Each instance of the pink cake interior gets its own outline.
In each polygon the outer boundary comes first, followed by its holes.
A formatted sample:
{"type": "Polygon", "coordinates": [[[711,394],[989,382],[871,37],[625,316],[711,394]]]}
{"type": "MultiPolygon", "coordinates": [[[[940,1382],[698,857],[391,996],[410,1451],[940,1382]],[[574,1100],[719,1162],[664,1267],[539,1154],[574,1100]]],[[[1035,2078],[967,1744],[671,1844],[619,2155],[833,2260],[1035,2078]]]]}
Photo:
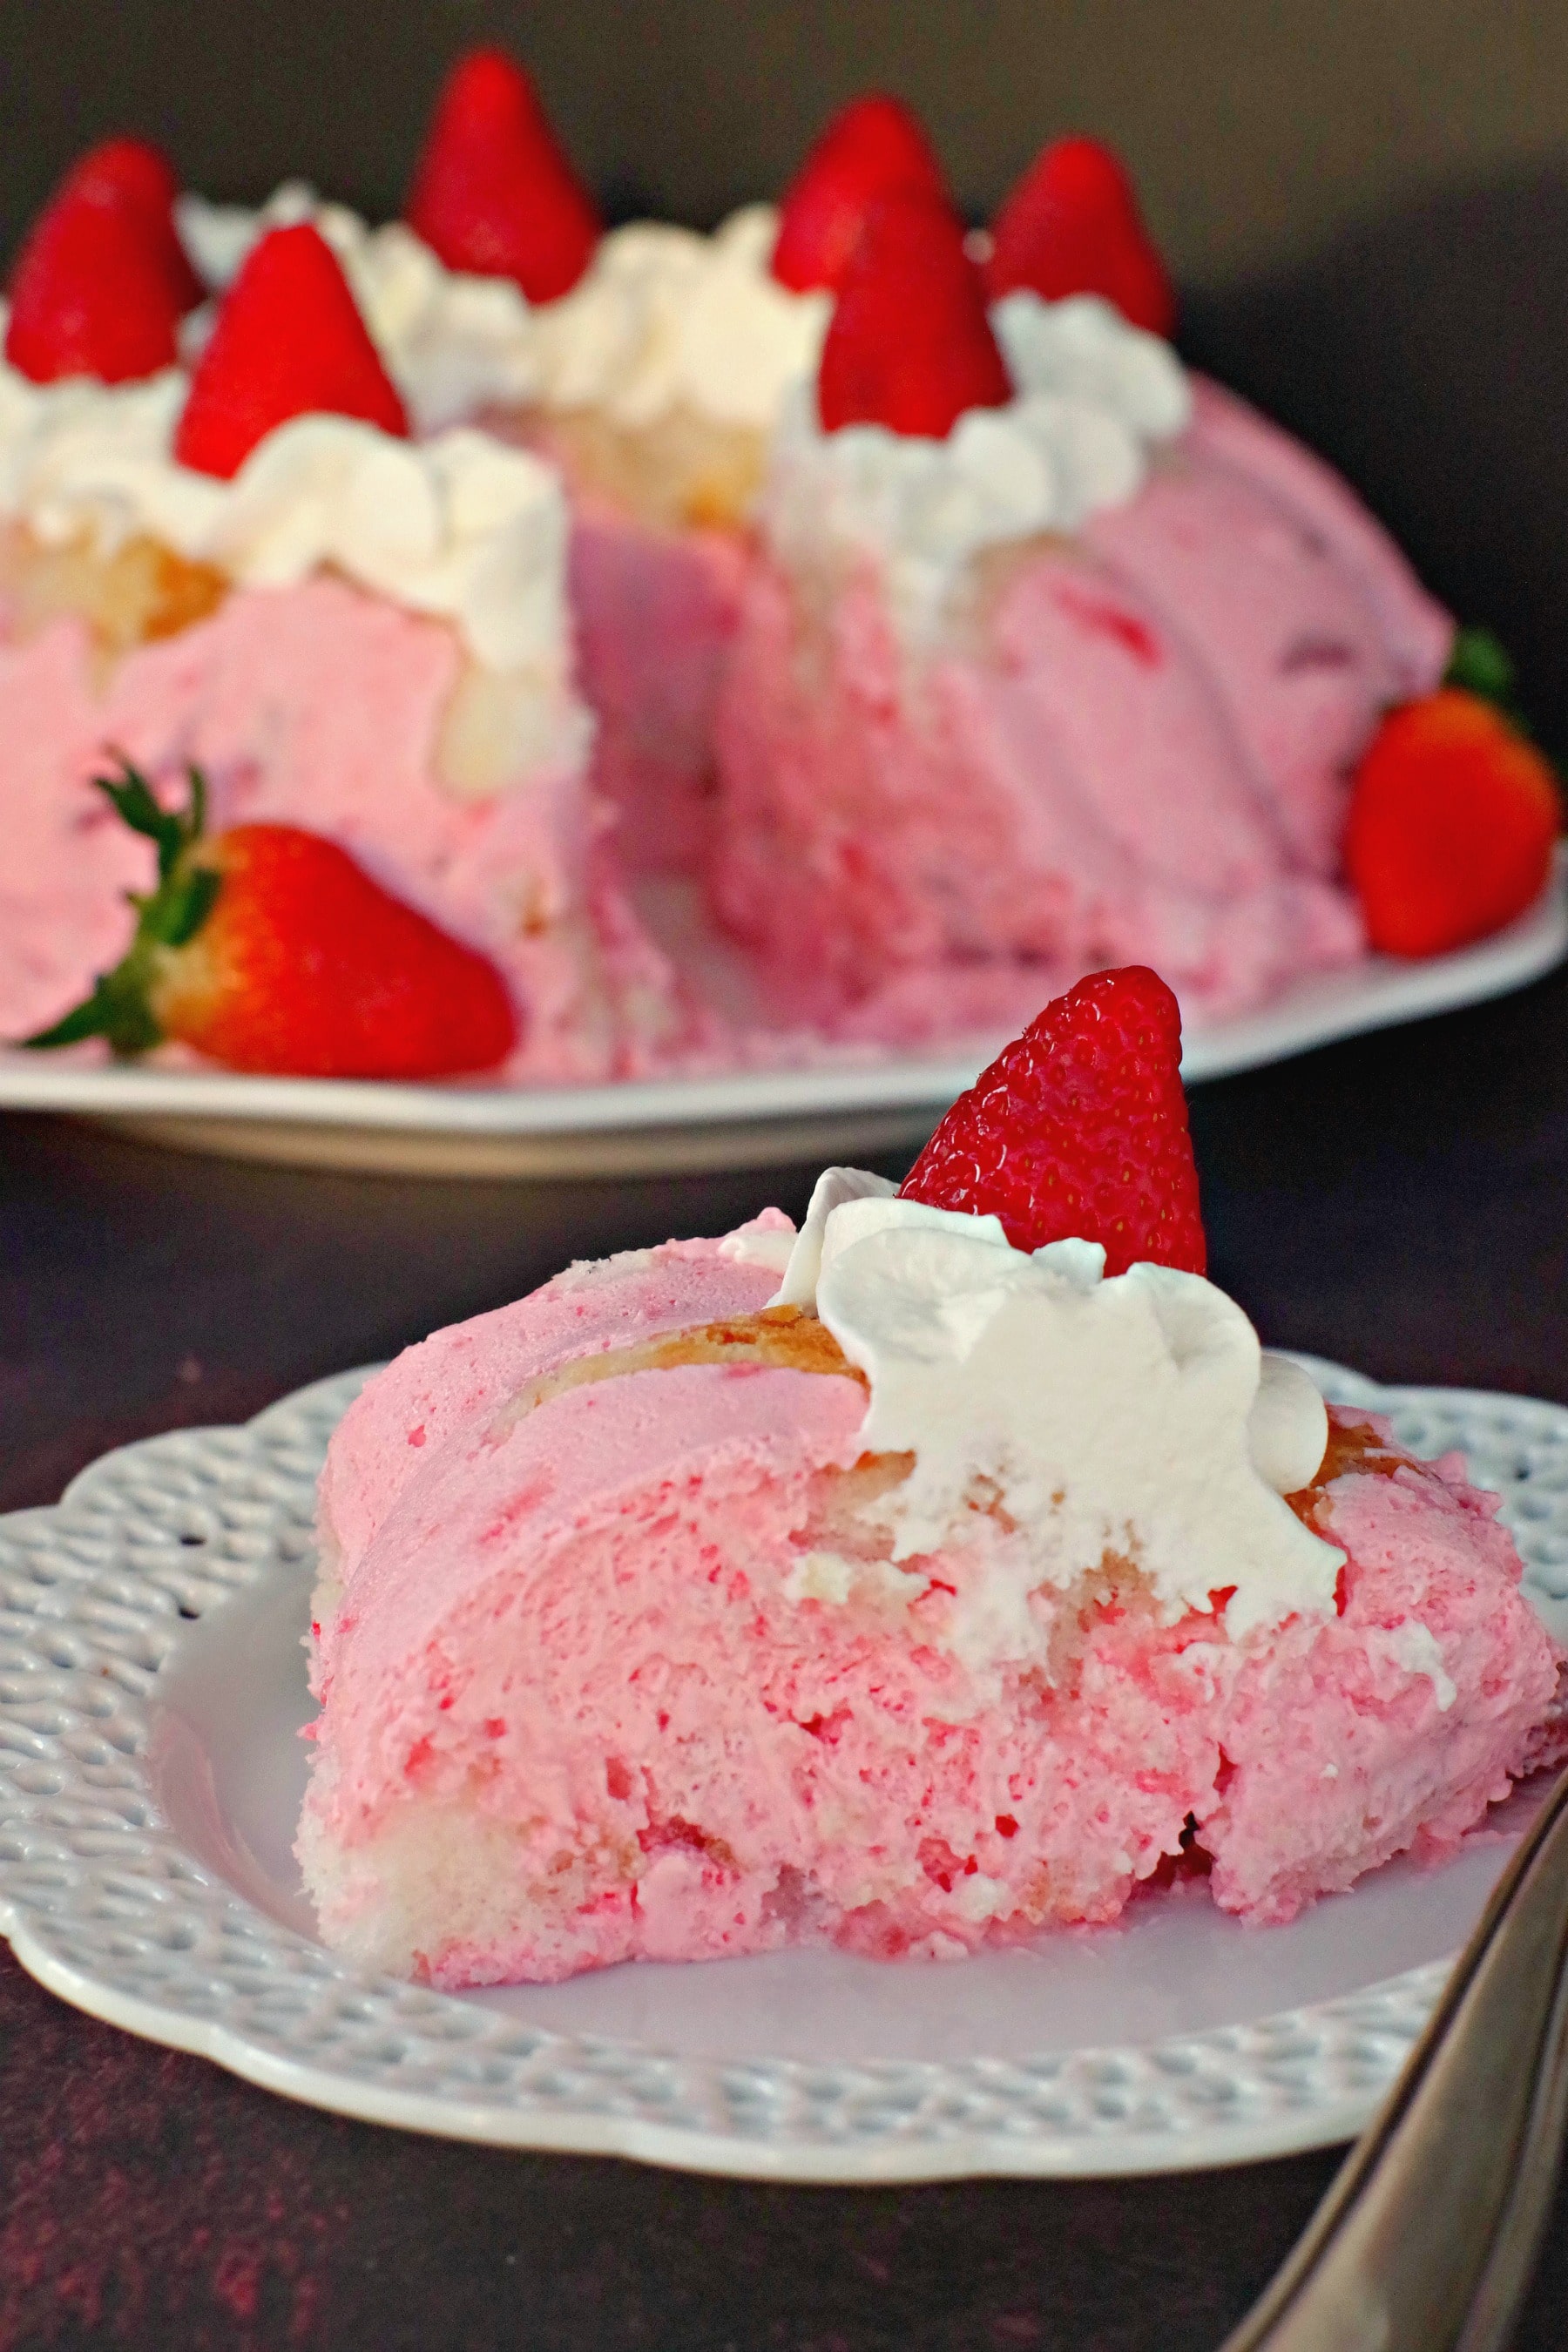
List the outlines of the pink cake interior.
{"type": "Polygon", "coordinates": [[[955,1007],[998,1021],[1098,963],[1152,962],[1200,1019],[1247,1008],[1307,972],[1352,961],[1364,945],[1357,908],[1335,877],[1350,773],[1383,709],[1438,682],[1453,632],[1384,534],[1329,470],[1231,396],[1200,383],[1194,423],[1131,501],[1095,514],[1079,539],[995,551],[980,616],[916,653],[901,643],[869,562],[828,600],[771,561],[752,579],[720,714],[720,842],[712,878],[721,919],[761,952],[783,993],[858,1034],[904,1039],[955,1025],[955,1007]]]}
{"type": "Polygon", "coordinates": [[[17,1037],[58,1017],[125,949],[129,934],[122,892],[150,884],[152,845],[125,830],[87,781],[121,751],[172,791],[183,789],[185,762],[199,763],[212,788],[213,826],[262,820],[306,825],[341,843],[389,888],[494,959],[510,983],[524,1015],[512,1077],[585,1080],[633,1074],[690,1031],[690,1018],[668,967],[637,924],[622,893],[606,836],[607,816],[568,768],[539,772],[486,798],[459,799],[436,781],[436,736],[461,663],[453,632],[326,575],[287,589],[234,590],[206,619],[126,653],[101,681],[83,624],[58,618],[24,641],[0,641],[0,721],[8,749],[0,771],[0,823],[8,848],[0,866],[0,1020],[17,1037]]]}
{"type": "Polygon", "coordinates": [[[630,1958],[711,1958],[826,1939],[872,1955],[956,1955],[1068,1922],[1106,1922],[1179,1853],[1206,1855],[1214,1899],[1250,1920],[1279,1920],[1402,1849],[1451,1845],[1521,1769],[1557,1683],[1555,1652],[1521,1593],[1514,1546],[1456,1461],[1416,1466],[1377,1427],[1337,1428],[1321,1479],[1299,1507],[1348,1554],[1335,1613],[1230,1640],[1214,1606],[1167,1622],[1129,1565],[1108,1560],[1078,1589],[1031,1594],[1038,1643],[1026,1662],[989,1663],[954,1633],[1018,1536],[985,1513],[963,1541],[894,1565],[874,1505],[908,1462],[858,1454],[867,1392],[813,1317],[761,1310],[777,1277],[698,1243],[576,1268],[521,1304],[427,1340],[367,1389],[334,1439],[321,1488],[323,1560],[314,1676],[322,1705],[299,1850],[326,1939],[363,1961],[450,1986],[561,1976],[630,1958]]]}
{"type": "Polygon", "coordinates": [[[694,873],[701,863],[710,831],[714,793],[713,728],[719,689],[738,619],[750,551],[740,532],[708,528],[681,530],[644,521],[602,499],[574,496],[568,574],[576,622],[581,688],[597,720],[591,777],[598,791],[617,814],[617,848],[633,873],[694,873]]]}

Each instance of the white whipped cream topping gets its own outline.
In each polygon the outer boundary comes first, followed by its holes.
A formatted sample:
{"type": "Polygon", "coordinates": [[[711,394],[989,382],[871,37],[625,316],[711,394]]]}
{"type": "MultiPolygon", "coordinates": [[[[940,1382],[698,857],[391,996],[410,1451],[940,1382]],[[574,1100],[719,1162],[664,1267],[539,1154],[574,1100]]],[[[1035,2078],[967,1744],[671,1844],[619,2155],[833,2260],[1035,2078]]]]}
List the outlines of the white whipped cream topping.
{"type": "Polygon", "coordinates": [[[784,402],[763,513],[767,535],[787,562],[809,564],[825,541],[848,554],[870,556],[885,567],[893,611],[907,632],[918,637],[932,627],[963,571],[983,549],[1049,532],[1070,534],[1095,510],[1129,502],[1143,486],[1154,449],[1184,431],[1193,409],[1190,384],[1171,346],[1132,325],[1097,296],[1075,296],[1054,304],[1023,291],[1005,297],[991,313],[1017,394],[1005,406],[969,410],[943,440],[900,435],[879,425],[856,425],[826,434],[820,426],[814,383],[796,385],[784,402]]]}
{"type": "Polygon", "coordinates": [[[887,1181],[858,1171],[829,1170],[820,1180],[773,1304],[813,1305],[850,1360],[868,1375],[871,1402],[856,1443],[870,1450],[913,1453],[915,1468],[886,1503],[898,1561],[940,1547],[978,1487],[992,1492],[1027,1539],[1028,1581],[974,1603],[987,1622],[958,1629],[958,1641],[991,1660],[1029,1642],[1028,1583],[1068,1586],[1111,1553],[1134,1564],[1172,1618],[1232,1587],[1224,1622],[1234,1638],[1297,1612],[1331,1614],[1342,1552],[1310,1533],[1280,1497],[1314,1475],[1327,1443],[1326,1408],[1306,1375],[1281,1359],[1265,1359],[1251,1323],[1224,1293],[1200,1276],[1142,1263],[1108,1280],[1100,1245],[1068,1239],[1030,1255],[1013,1249],[995,1217],[962,1215],[897,1198],[887,1181]]]}
{"type": "Polygon", "coordinates": [[[570,639],[564,596],[565,506],[557,478],[542,463],[474,429],[456,428],[416,445],[355,420],[321,414],[295,418],[265,436],[230,482],[177,465],[170,453],[188,381],[178,369],[119,387],[79,377],[41,386],[0,364],[0,513],[21,520],[49,545],[85,539],[106,552],[144,532],[188,559],[216,565],[242,585],[284,587],[327,565],[409,609],[451,622],[478,665],[535,684],[570,735],[581,730],[570,693],[570,639]]]}
{"type": "MultiPolygon", "coordinates": [[[[415,430],[424,436],[490,409],[522,405],[538,396],[540,374],[531,315],[525,297],[511,280],[452,272],[400,221],[374,229],[348,207],[322,201],[308,182],[286,181],[259,209],[214,204],[194,193],[180,196],[175,208],[178,231],[197,274],[216,292],[227,288],[258,238],[271,229],[311,221],[340,259],[363,319],[400,393],[415,430]]],[[[187,357],[210,330],[211,311],[203,311],[186,325],[187,357]]]]}
{"type": "Polygon", "coordinates": [[[535,311],[542,399],[554,409],[594,407],[626,427],[648,426],[676,409],[685,409],[720,424],[771,432],[788,386],[813,378],[832,302],[825,293],[793,294],[772,278],[769,268],[778,218],[772,206],[753,204],[732,214],[710,236],[667,224],[639,221],[605,236],[582,280],[567,296],[535,311]]]}

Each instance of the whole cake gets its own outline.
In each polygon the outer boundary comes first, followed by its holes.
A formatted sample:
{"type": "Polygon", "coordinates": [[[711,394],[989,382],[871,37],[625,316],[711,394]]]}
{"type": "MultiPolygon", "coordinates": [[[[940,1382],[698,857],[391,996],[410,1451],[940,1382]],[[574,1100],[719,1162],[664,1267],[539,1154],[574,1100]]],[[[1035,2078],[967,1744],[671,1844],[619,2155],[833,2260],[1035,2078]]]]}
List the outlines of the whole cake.
{"type": "Polygon", "coordinates": [[[1173,1869],[1204,1873],[1215,1901],[1250,1920],[1280,1920],[1402,1850],[1449,1848],[1521,1773],[1554,1752],[1558,1656],[1521,1593],[1515,1548],[1456,1458],[1420,1464],[1374,1418],[1329,1411],[1300,1369],[1263,1354],[1246,1316],[1206,1278],[1171,993],[1147,971],[1101,973],[1048,1008],[951,1114],[898,1195],[882,1179],[830,1170],[799,1234],[774,1210],[731,1234],[575,1266],[517,1305],[435,1335],[368,1385],[333,1438],[321,1482],[312,1676],[321,1704],[298,1850],[326,1940],[363,1962],[447,1986],[556,1977],[627,1958],[703,1958],[822,1941],[875,1956],[956,1956],[1068,1923],[1108,1921],[1173,1869]]]}
{"type": "MultiPolygon", "coordinates": [[[[1561,815],[1552,772],[1516,726],[1495,647],[1443,677],[1454,630],[1345,486],[1291,440],[1177,361],[1171,288],[1121,165],[1090,140],[1054,142],[982,232],[964,233],[921,127],[892,99],[862,98],[830,122],[778,205],[744,206],[710,236],[647,221],[605,231],[518,65],[485,49],[459,61],[442,93],[399,220],[375,227],[293,181],[258,211],[180,194],[167,162],[138,141],[112,140],[77,164],[31,231],[12,276],[0,382],[0,812],[15,851],[0,876],[0,1035],[18,1043],[83,1035],[74,1011],[131,956],[122,898],[153,880],[149,830],[122,832],[95,785],[133,772],[173,818],[198,774],[215,851],[255,825],[315,833],[403,907],[491,963],[513,1002],[506,1080],[582,1081],[792,1063],[1003,1035],[1085,969],[1152,961],[1201,1022],[1235,1013],[1368,950],[1437,954],[1508,923],[1542,889],[1561,815]]],[[[246,1066],[362,1076],[416,1075],[411,1059],[353,1052],[338,1034],[246,1066]]],[[[235,1034],[115,1019],[99,1025],[119,1053],[235,1034]]],[[[418,1075],[472,1075],[471,1046],[438,1054],[418,1075]]]]}

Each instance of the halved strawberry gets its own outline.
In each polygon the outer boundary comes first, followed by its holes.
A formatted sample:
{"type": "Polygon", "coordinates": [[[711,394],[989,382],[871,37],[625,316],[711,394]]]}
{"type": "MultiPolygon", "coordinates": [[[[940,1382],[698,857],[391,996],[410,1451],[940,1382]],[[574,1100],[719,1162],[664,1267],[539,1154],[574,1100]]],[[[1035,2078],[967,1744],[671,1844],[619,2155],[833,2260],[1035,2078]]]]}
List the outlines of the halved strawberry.
{"type": "Polygon", "coordinates": [[[174,205],[181,186],[170,159],[153,143],[125,134],[102,141],[81,156],[67,174],[59,192],[122,204],[145,222],[165,268],[172,294],[182,314],[205,299],[205,289],[189,260],[174,224],[174,205]]]}
{"type": "Polygon", "coordinates": [[[224,301],[210,338],[195,368],[174,439],[174,453],[180,464],[225,478],[232,478],[256,445],[279,425],[300,415],[326,412],[358,418],[400,436],[409,429],[401,399],[387,375],[335,256],[312,225],[301,224],[270,231],[252,248],[224,301]]]}
{"type": "Polygon", "coordinates": [[[792,290],[839,288],[868,210],[882,197],[905,193],[949,202],[942,170],[920,121],[899,100],[870,92],[840,110],[816,142],[781,201],[779,230],[771,263],[773,278],[792,290]]]}
{"type": "Polygon", "coordinates": [[[1563,812],[1550,763],[1490,700],[1451,686],[1395,709],[1385,718],[1357,770],[1344,839],[1346,868],[1361,901],[1372,946],[1402,957],[1423,957],[1455,950],[1496,930],[1527,908],[1545,885],[1563,812]]]}
{"type": "Polygon", "coordinates": [[[1013,1246],[1030,1252],[1058,1239],[1078,1237],[1104,1245],[1108,1276],[1142,1260],[1202,1274],[1207,1262],[1195,1168],[1180,1074],[1181,1013],[1170,989],[1147,967],[1095,972],[1052,1003],[952,1106],[901,1186],[901,1196],[965,1213],[998,1215],[1013,1246]]]}
{"type": "Polygon", "coordinates": [[[1132,180],[1114,152],[1093,139],[1077,136],[1060,139],[1043,149],[1003,203],[992,227],[992,249],[984,272],[990,299],[1024,288],[1052,300],[1084,292],[1099,294],[1114,304],[1132,324],[1168,338],[1175,321],[1175,300],[1167,270],[1143,224],[1132,180]]]}
{"type": "Polygon", "coordinates": [[[930,196],[904,195],[879,200],[866,217],[824,343],[818,379],[818,415],[826,432],[857,423],[879,423],[900,434],[942,438],[968,408],[1005,404],[1013,395],[1006,369],[988,320],[978,272],[965,252],[962,227],[943,203],[930,196]]]}
{"type": "Polygon", "coordinates": [[[451,270],[512,278],[533,303],[552,300],[569,291],[585,270],[603,231],[595,206],[556,139],[525,71],[500,48],[480,47],[458,60],[442,88],[405,204],[405,219],[451,270]]]}
{"type": "Polygon", "coordinates": [[[48,205],[28,233],[13,272],[4,353],[11,364],[34,382],[45,383],[84,374],[112,384],[147,376],[175,362],[179,306],[169,284],[166,264],[143,218],[116,200],[67,192],[48,205]]]}
{"type": "Polygon", "coordinates": [[[94,780],[125,822],[157,844],[158,887],[138,900],[134,940],[123,961],[98,980],[90,997],[49,1029],[22,1042],[39,1050],[103,1035],[118,1055],[133,1055],[172,1038],[232,1068],[277,1074],[413,1079],[486,1070],[505,1058],[519,1036],[518,1014],[495,966],[384,890],[340,846],[302,828],[253,824],[205,838],[204,782],[193,768],[186,810],[165,811],[138,772],[123,762],[119,775],[94,780]]]}

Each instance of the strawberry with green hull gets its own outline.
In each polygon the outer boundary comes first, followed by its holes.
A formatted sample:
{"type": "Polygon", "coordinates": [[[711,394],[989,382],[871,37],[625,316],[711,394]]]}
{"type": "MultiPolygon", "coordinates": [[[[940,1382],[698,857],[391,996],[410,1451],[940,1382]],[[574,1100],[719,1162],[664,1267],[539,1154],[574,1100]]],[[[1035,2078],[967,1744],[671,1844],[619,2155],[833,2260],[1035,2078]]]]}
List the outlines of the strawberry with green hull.
{"type": "Polygon", "coordinates": [[[205,837],[204,780],[192,769],[188,806],[177,814],[163,807],[144,778],[125,762],[119,776],[94,780],[125,823],[157,845],[158,879],[153,892],[132,899],[138,920],[130,951],[84,1002],[50,1028],[23,1042],[39,1050],[102,1036],[118,1055],[132,1056],[173,1040],[233,1069],[279,1075],[412,1080],[483,1072],[502,1062],[519,1041],[518,1015],[500,974],[489,961],[384,890],[340,846],[300,827],[249,824],[205,837]]]}
{"type": "Polygon", "coordinates": [[[1553,767],[1529,738],[1513,701],[1513,668],[1505,652],[1486,631],[1463,631],[1440,690],[1400,706],[1386,716],[1357,770],[1345,836],[1345,867],[1360,898],[1370,943],[1385,953],[1414,959],[1456,950],[1497,930],[1527,910],[1546,886],[1564,814],[1553,767]]]}

